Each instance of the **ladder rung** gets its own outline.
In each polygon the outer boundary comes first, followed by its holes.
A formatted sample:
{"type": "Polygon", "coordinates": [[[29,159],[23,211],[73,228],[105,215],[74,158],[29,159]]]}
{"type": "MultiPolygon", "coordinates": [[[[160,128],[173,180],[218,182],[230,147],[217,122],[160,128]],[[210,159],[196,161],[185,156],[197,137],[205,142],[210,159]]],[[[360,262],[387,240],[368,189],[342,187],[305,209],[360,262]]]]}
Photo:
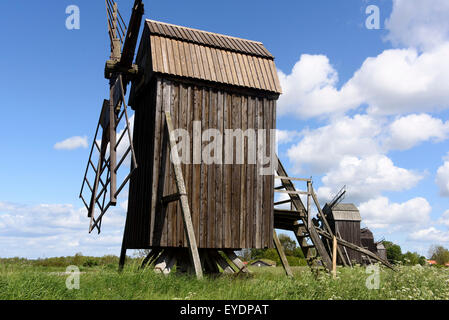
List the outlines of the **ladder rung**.
{"type": "Polygon", "coordinates": [[[275,201],[274,206],[280,205],[284,204],[289,203],[293,200],[289,199],[287,200],[276,202],[275,201]]]}
{"type": "Polygon", "coordinates": [[[309,193],[305,191],[298,191],[294,190],[296,191],[284,190],[277,190],[276,188],[275,192],[282,193],[292,194],[301,195],[308,195],[309,193]]]}
{"type": "Polygon", "coordinates": [[[294,181],[298,181],[311,182],[311,179],[303,178],[297,178],[282,176],[275,176],[275,179],[286,180],[294,181]]]}

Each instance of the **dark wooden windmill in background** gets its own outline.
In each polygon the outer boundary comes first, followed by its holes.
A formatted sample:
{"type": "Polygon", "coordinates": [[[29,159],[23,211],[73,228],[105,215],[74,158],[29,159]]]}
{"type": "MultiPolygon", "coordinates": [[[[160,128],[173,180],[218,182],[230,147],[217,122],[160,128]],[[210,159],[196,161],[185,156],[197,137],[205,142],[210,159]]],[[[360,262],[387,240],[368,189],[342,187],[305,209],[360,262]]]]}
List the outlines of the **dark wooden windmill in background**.
{"type": "MultiPolygon", "coordinates": [[[[80,195],[87,209],[90,220],[89,231],[101,230],[102,218],[109,208],[116,205],[118,196],[129,181],[128,208],[120,261],[120,267],[124,265],[127,249],[152,249],[142,265],[154,265],[157,270],[167,273],[176,265],[177,269],[195,273],[200,278],[204,272],[230,272],[247,270],[234,251],[246,248],[277,248],[287,274],[292,275],[274,228],[293,231],[310,266],[320,264],[328,270],[332,269],[330,243],[334,238],[342,246],[358,251],[368,251],[335,235],[320,207],[310,179],[290,178],[276,156],[277,173],[261,175],[262,163],[248,161],[255,156],[248,139],[224,139],[220,151],[214,150],[215,162],[210,163],[204,159],[202,148],[205,143],[200,139],[199,148],[195,142],[198,132],[214,129],[221,133],[229,130],[254,131],[257,146],[264,146],[265,155],[275,152],[269,132],[276,128],[276,103],[281,91],[273,56],[266,49],[262,43],[150,20],[146,20],[135,62],[133,63],[143,12],[142,0],[135,0],[129,26],[125,24],[114,2],[106,0],[109,34],[111,42],[111,58],[106,62],[105,75],[110,84],[110,98],[104,101],[83,182],[80,195]],[[175,129],[181,129],[194,139],[180,155],[175,129]],[[134,131],[131,130],[125,98],[127,86],[131,82],[129,104],[134,110],[134,131]],[[229,150],[242,152],[244,161],[227,163],[225,159],[229,150]],[[274,203],[274,192],[288,193],[289,200],[274,203]],[[120,170],[127,158],[131,158],[129,171],[122,175],[120,170]],[[296,190],[294,181],[307,183],[307,191],[296,190]],[[274,209],[278,204],[291,203],[292,210],[274,209]],[[315,218],[312,213],[312,204],[319,210],[315,218]],[[308,197],[305,207],[300,195],[308,197]],[[116,132],[122,122],[124,130],[116,132]],[[275,179],[282,184],[275,188],[275,179]]],[[[342,263],[347,264],[342,248],[338,245],[338,254],[342,263]]],[[[368,252],[375,259],[389,263],[368,252]]]]}

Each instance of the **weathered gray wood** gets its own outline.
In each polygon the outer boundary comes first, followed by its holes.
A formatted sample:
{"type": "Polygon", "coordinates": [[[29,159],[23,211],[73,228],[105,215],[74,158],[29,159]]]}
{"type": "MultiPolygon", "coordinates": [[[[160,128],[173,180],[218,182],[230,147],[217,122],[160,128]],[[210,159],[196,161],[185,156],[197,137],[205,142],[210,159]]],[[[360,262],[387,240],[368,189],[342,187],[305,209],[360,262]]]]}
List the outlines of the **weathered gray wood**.
{"type": "Polygon", "coordinates": [[[337,241],[335,236],[333,236],[332,243],[333,244],[332,251],[332,270],[334,279],[336,278],[337,272],[337,241]]]}
{"type": "MultiPolygon", "coordinates": [[[[117,203],[116,190],[117,185],[116,168],[116,122],[115,105],[118,101],[114,101],[114,89],[118,83],[116,81],[116,85],[111,88],[110,101],[110,107],[109,112],[110,118],[108,131],[109,129],[109,169],[111,173],[110,182],[110,200],[111,204],[115,205],[117,203]]],[[[121,81],[121,77],[117,80],[117,81],[121,81]]]]}
{"type": "Polygon", "coordinates": [[[221,256],[217,250],[209,250],[209,254],[212,260],[213,259],[214,259],[222,269],[224,273],[230,274],[234,273],[234,272],[233,268],[229,265],[227,261],[221,256]]]}
{"type": "Polygon", "coordinates": [[[185,229],[192,259],[197,277],[198,279],[202,278],[202,270],[195,236],[192,222],[191,218],[190,209],[187,196],[183,177],[181,168],[179,164],[180,162],[179,156],[177,152],[176,141],[172,133],[174,129],[173,128],[170,112],[166,110],[165,114],[168,132],[169,132],[171,149],[172,162],[174,169],[176,177],[176,183],[178,191],[181,196],[181,205],[185,229]]]}
{"type": "Polygon", "coordinates": [[[225,255],[229,258],[230,262],[231,260],[235,266],[241,271],[245,273],[251,273],[249,269],[245,266],[238,256],[236,255],[234,251],[230,250],[224,250],[225,255]]]}
{"type": "MultiPolygon", "coordinates": [[[[330,272],[332,269],[332,263],[328,253],[320,237],[319,236],[313,223],[308,224],[307,217],[303,217],[303,223],[306,224],[306,227],[309,233],[309,236],[315,247],[319,256],[320,256],[324,267],[330,272]]],[[[307,211],[303,204],[301,200],[297,194],[289,194],[293,204],[297,211],[307,211]]],[[[288,175],[279,158],[278,159],[278,172],[279,176],[288,176],[288,175]]],[[[295,191],[294,185],[288,180],[281,180],[284,185],[288,191],[295,191]]],[[[310,251],[308,248],[307,250],[309,253],[310,251]]],[[[306,258],[308,257],[305,252],[306,258]]]]}
{"type": "MultiPolygon", "coordinates": [[[[334,235],[324,214],[318,201],[318,199],[316,195],[312,186],[310,188],[310,194],[318,210],[320,220],[322,221],[325,227],[325,229],[331,236],[335,236],[334,235]]],[[[344,266],[348,266],[342,252],[340,248],[338,246],[337,248],[337,252],[340,259],[344,265],[344,266]]]]}
{"type": "Polygon", "coordinates": [[[157,81],[156,89],[155,112],[155,130],[153,134],[154,138],[154,144],[153,151],[154,149],[153,162],[153,180],[151,192],[150,231],[150,241],[153,241],[154,234],[155,228],[156,204],[157,200],[161,197],[157,194],[158,192],[158,187],[160,175],[159,176],[159,171],[162,166],[161,161],[161,133],[162,109],[160,105],[162,96],[162,86],[161,81],[157,81]]]}
{"type": "Polygon", "coordinates": [[[279,255],[281,262],[288,277],[293,277],[293,274],[290,267],[279,239],[277,235],[275,230],[273,230],[273,239],[275,247],[279,255]]]}
{"type": "MultiPolygon", "coordinates": [[[[340,238],[336,238],[338,244],[349,248],[362,253],[380,262],[389,268],[396,271],[392,265],[387,261],[384,260],[375,254],[368,250],[360,247],[351,243],[340,238]]],[[[320,235],[325,237],[332,240],[332,236],[327,232],[321,229],[317,228],[317,231],[320,235]]]]}

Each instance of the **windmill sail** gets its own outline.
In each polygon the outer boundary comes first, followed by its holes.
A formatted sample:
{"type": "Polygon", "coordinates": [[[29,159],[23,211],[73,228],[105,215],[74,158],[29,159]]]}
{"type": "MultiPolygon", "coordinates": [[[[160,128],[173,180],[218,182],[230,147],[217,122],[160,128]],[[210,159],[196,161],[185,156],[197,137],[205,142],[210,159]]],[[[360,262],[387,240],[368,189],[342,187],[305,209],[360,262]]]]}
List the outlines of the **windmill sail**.
{"type": "Polygon", "coordinates": [[[87,210],[90,220],[89,233],[96,228],[100,234],[102,218],[109,208],[117,205],[117,198],[128,182],[137,166],[132,139],[130,120],[127,105],[125,101],[126,89],[128,82],[138,75],[137,67],[132,64],[141,21],[143,14],[143,5],[141,0],[135,0],[129,28],[127,28],[119,11],[116,3],[109,0],[105,0],[107,13],[108,32],[111,43],[111,59],[106,64],[105,77],[110,80],[110,95],[109,100],[104,100],[91,149],[80,192],[80,196],[87,210]],[[129,173],[117,183],[118,179],[118,173],[129,156],[131,157],[131,167],[129,173]],[[119,132],[116,131],[123,126],[123,130],[119,132]],[[100,213],[95,217],[97,209],[100,213]],[[123,44],[123,51],[120,49],[123,44]]]}

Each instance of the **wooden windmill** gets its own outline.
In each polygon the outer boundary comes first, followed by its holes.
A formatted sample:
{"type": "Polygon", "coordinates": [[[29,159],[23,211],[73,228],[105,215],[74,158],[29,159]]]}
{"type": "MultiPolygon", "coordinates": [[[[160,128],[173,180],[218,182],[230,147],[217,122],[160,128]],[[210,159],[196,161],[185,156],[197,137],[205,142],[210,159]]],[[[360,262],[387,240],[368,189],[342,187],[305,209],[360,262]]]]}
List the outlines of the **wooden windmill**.
{"type": "MultiPolygon", "coordinates": [[[[332,240],[334,236],[319,205],[310,179],[289,178],[278,158],[274,156],[277,173],[261,174],[265,166],[258,161],[251,162],[255,155],[247,137],[224,139],[220,150],[214,149],[213,156],[217,160],[211,163],[205,160],[201,133],[213,128],[219,135],[230,130],[234,132],[254,132],[255,146],[262,146],[265,154],[275,154],[273,140],[268,133],[276,128],[276,103],[281,91],[273,56],[258,42],[150,20],[146,20],[135,62],[133,62],[143,11],[142,0],[135,1],[130,22],[127,28],[114,2],[106,0],[108,15],[108,27],[111,43],[111,58],[106,64],[105,75],[110,81],[110,98],[104,102],[86,170],[80,196],[86,206],[91,221],[89,231],[101,230],[101,222],[106,211],[117,203],[117,197],[129,181],[128,209],[119,266],[124,266],[127,249],[152,249],[142,265],[154,265],[157,270],[167,273],[176,265],[178,270],[193,272],[201,279],[203,272],[225,272],[248,271],[233,251],[245,248],[277,248],[287,274],[291,273],[274,228],[293,230],[311,267],[319,259],[327,270],[332,270],[331,255],[324,243],[332,240]],[[274,208],[274,191],[288,193],[293,210],[279,210],[274,208]],[[128,103],[134,110],[134,129],[131,133],[125,99],[128,82],[132,83],[128,103]],[[127,156],[131,156],[131,169],[118,184],[119,170],[127,156]],[[175,130],[182,130],[191,138],[181,151],[175,130]],[[292,181],[303,181],[307,183],[307,191],[297,191],[292,181]],[[227,162],[225,158],[239,150],[244,158],[227,162]],[[318,208],[317,219],[312,218],[311,208],[313,202],[318,208]],[[125,145],[125,152],[117,157],[120,145],[125,145]],[[307,206],[303,205],[300,195],[307,195],[307,206]],[[275,177],[283,184],[274,190],[275,177]],[[124,130],[117,133],[120,121],[124,122],[124,130]],[[97,142],[101,132],[101,145],[97,142]]],[[[337,237],[341,246],[355,246],[337,237]]],[[[338,255],[345,261],[339,246],[338,255]]]]}

